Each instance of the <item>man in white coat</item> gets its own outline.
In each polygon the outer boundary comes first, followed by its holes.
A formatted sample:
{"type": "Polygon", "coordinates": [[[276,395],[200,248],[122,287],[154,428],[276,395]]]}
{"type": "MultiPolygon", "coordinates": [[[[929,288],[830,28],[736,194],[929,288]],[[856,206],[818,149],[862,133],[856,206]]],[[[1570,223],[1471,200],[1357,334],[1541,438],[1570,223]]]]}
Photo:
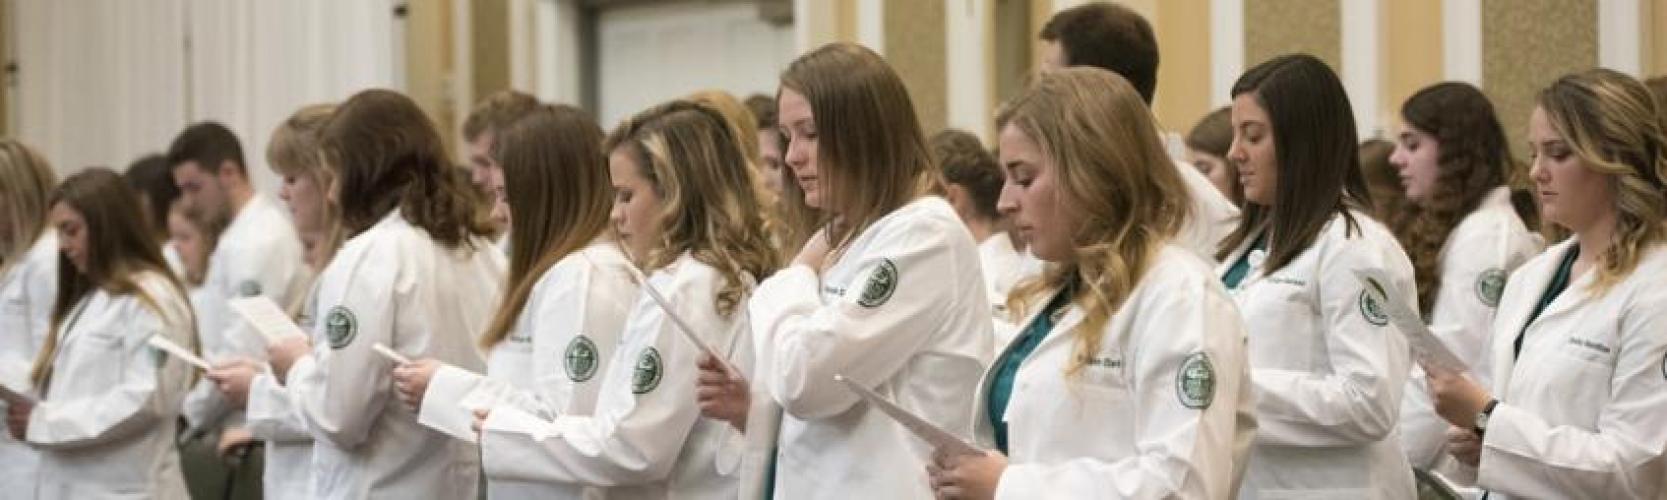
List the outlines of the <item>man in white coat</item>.
{"type": "MultiPolygon", "coordinates": [[[[229,299],[264,295],[279,304],[289,304],[299,297],[307,277],[301,247],[293,226],[280,207],[255,191],[248,177],[245,159],[238,138],[221,123],[203,122],[188,127],[176,137],[167,154],[172,175],[187,210],[202,214],[211,226],[222,228],[211,255],[204,284],[207,299],[198,314],[202,354],[211,361],[240,357],[265,359],[264,338],[231,312],[226,304],[229,299]]],[[[185,399],[182,413],[189,427],[187,438],[203,438],[196,446],[227,451],[253,442],[243,425],[243,413],[227,402],[209,379],[199,379],[185,399]]],[[[257,487],[251,480],[260,468],[250,466],[236,472],[243,489],[257,487]]],[[[217,484],[213,472],[205,470],[191,483],[202,488],[217,484]]]]}
{"type": "MultiPolygon", "coordinates": [[[[1118,4],[1095,2],[1059,11],[1044,25],[1039,35],[1043,43],[1042,70],[1073,66],[1094,66],[1114,72],[1125,78],[1150,106],[1156,89],[1159,54],[1154,33],[1149,23],[1135,11],[1118,4]]],[[[1176,239],[1176,243],[1193,251],[1209,262],[1214,262],[1219,243],[1235,228],[1239,211],[1201,172],[1183,162],[1171,161],[1179,171],[1192,201],[1189,218],[1176,239]]]]}

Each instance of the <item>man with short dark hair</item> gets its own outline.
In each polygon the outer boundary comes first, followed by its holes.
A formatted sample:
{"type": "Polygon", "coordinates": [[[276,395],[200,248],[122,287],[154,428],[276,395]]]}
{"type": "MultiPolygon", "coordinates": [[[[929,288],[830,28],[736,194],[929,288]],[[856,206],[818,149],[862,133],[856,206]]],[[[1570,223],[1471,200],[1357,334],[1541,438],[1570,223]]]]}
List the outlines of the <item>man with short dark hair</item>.
{"type": "MultiPolygon", "coordinates": [[[[276,204],[256,192],[250,181],[240,142],[230,130],[218,123],[204,122],[189,126],[173,141],[166,156],[174,182],[178,185],[184,209],[199,213],[214,226],[224,228],[213,247],[200,295],[193,293],[201,352],[210,363],[241,356],[263,361],[266,356],[265,338],[229,309],[228,301],[239,297],[264,296],[285,307],[300,298],[308,275],[304,268],[302,246],[290,220],[276,204]]],[[[243,428],[243,412],[222,397],[212,381],[204,378],[187,395],[182,413],[190,428],[187,436],[206,440],[206,446],[222,451],[251,439],[243,428]]],[[[218,481],[213,479],[191,482],[194,489],[218,481]]],[[[258,473],[258,466],[247,473],[258,473]]]]}
{"type": "Polygon", "coordinates": [[[503,90],[493,94],[478,103],[471,111],[463,123],[463,133],[466,144],[467,158],[471,181],[479,192],[492,202],[491,221],[499,232],[499,243],[507,253],[507,232],[511,224],[507,208],[497,191],[502,185],[502,171],[492,156],[497,138],[518,120],[537,108],[541,104],[533,96],[514,90],[503,90]]]}
{"type": "MultiPolygon", "coordinates": [[[[1039,37],[1044,43],[1041,65],[1043,70],[1071,66],[1088,66],[1101,68],[1120,75],[1132,85],[1150,106],[1155,94],[1159,56],[1156,38],[1150,24],[1135,11],[1119,4],[1095,2],[1077,6],[1057,12],[1042,28],[1039,37]]],[[[1178,235],[1176,243],[1193,250],[1212,264],[1220,242],[1234,229],[1239,210],[1197,170],[1179,162],[1174,162],[1193,199],[1187,223],[1178,235]]]]}

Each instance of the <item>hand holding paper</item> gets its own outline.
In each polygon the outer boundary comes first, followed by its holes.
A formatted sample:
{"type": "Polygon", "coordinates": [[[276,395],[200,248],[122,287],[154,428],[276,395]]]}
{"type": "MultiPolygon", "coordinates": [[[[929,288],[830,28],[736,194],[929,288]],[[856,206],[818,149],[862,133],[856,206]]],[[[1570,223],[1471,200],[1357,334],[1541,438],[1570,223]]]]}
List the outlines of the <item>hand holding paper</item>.
{"type": "Polygon", "coordinates": [[[933,446],[939,454],[960,455],[964,454],[979,455],[984,454],[981,450],[949,432],[900,407],[864,386],[842,375],[835,375],[835,380],[845,384],[848,388],[877,409],[894,419],[922,440],[933,446]]]}
{"type": "Polygon", "coordinates": [[[1355,273],[1367,293],[1380,307],[1389,318],[1391,324],[1405,336],[1418,362],[1426,371],[1443,370],[1459,373],[1468,371],[1468,366],[1458,357],[1429,329],[1420,316],[1395,295],[1387,292],[1393,291],[1393,286],[1388,279],[1376,273],[1357,269],[1355,273]]]}

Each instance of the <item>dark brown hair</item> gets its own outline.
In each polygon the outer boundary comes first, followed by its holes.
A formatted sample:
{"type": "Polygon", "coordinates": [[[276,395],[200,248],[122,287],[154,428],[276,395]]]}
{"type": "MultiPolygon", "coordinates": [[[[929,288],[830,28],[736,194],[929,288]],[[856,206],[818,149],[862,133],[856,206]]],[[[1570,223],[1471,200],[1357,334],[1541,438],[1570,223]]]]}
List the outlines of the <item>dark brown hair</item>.
{"type": "Polygon", "coordinates": [[[87,244],[85,248],[86,271],[78,270],[66,255],[59,254],[57,294],[52,309],[52,327],[34,367],[31,378],[37,383],[42,382],[56,352],[60,329],[77,304],[89,293],[102,289],[114,295],[135,294],[143,304],[160,316],[165,315],[158,298],[149,296],[134,279],[140,273],[151,272],[163,277],[180,297],[185,296],[184,289],[168,267],[144,217],[133,217],[141,211],[137,197],[118,174],[106,168],[90,168],[68,177],[51,193],[49,205],[65,204],[83,217],[87,244]]]}
{"type": "Polygon", "coordinates": [[[1093,66],[1114,72],[1125,78],[1139,93],[1143,100],[1150,105],[1155,94],[1159,55],[1156,38],[1150,24],[1139,14],[1127,7],[1109,2],[1093,2],[1066,9],[1055,14],[1040,30],[1041,40],[1059,43],[1068,66],[1093,66]]]}
{"type": "Polygon", "coordinates": [[[1216,259],[1225,261],[1233,251],[1266,227],[1269,245],[1265,273],[1281,269],[1309,247],[1335,214],[1343,216],[1348,234],[1360,231],[1350,209],[1371,210],[1371,200],[1360,171],[1354,115],[1346,93],[1336,74],[1320,60],[1304,53],[1279,56],[1248,70],[1233,86],[1231,96],[1251,95],[1269,117],[1278,180],[1274,203],[1270,206],[1246,203],[1238,226],[1222,243],[1216,259]]]}
{"type": "Polygon", "coordinates": [[[490,95],[475,105],[465,119],[462,131],[466,141],[474,141],[482,135],[489,132],[496,135],[539,106],[537,99],[530,95],[514,90],[501,90],[490,95]]]}
{"type": "Polygon", "coordinates": [[[608,228],[611,196],[602,131],[589,115],[575,107],[563,105],[539,105],[513,124],[494,142],[495,161],[503,168],[505,196],[515,223],[515,230],[510,233],[510,265],[505,297],[480,342],[483,347],[490,348],[504,339],[522,314],[532,290],[545,273],[560,260],[580,250],[605,234],[608,228]]]}
{"type": "Polygon", "coordinates": [[[978,215],[987,221],[1001,218],[996,205],[1005,179],[995,158],[982,144],[978,138],[970,133],[959,129],[945,129],[934,135],[930,141],[934,157],[938,160],[945,184],[959,185],[967,192],[978,215]]]}
{"type": "Polygon", "coordinates": [[[1423,147],[1438,147],[1437,164],[1438,176],[1426,199],[1408,207],[1412,214],[1406,230],[1397,232],[1414,266],[1421,311],[1431,312],[1441,283],[1441,251],[1453,229],[1467,216],[1476,210],[1486,196],[1495,188],[1505,184],[1509,172],[1514,166],[1505,134],[1487,97],[1474,86],[1459,82],[1443,82],[1424,88],[1408,98],[1401,108],[1401,117],[1405,124],[1434,138],[1435,143],[1423,147]]]}
{"type": "Polygon", "coordinates": [[[247,176],[245,158],[239,140],[231,130],[218,122],[206,121],[190,125],[174,139],[166,155],[170,169],[178,167],[187,162],[194,162],[205,172],[212,174],[218,171],[222,163],[229,161],[234,163],[238,172],[247,176]]]}
{"type": "Polygon", "coordinates": [[[348,237],[364,232],[397,207],[406,220],[423,229],[437,242],[450,248],[466,244],[471,236],[488,234],[490,229],[479,210],[467,181],[454,174],[438,134],[429,118],[406,96],[389,90],[373,89],[356,94],[340,106],[320,133],[320,143],[327,162],[336,175],[341,221],[348,237]]]}

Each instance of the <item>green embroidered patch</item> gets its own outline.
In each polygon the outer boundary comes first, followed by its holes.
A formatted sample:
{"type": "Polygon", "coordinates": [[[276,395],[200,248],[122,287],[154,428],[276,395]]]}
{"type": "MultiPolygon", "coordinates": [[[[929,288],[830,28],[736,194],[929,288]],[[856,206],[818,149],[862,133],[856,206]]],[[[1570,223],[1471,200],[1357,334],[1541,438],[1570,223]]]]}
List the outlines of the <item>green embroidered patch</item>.
{"type": "Polygon", "coordinates": [[[259,282],[252,280],[246,280],[239,284],[239,293],[241,297],[250,297],[260,295],[262,292],[262,288],[259,282]]]}
{"type": "Polygon", "coordinates": [[[567,346],[565,354],[565,370],[571,381],[576,382],[584,382],[590,380],[597,371],[598,363],[598,353],[594,342],[584,335],[578,335],[567,346]]]}
{"type": "Polygon", "coordinates": [[[1176,385],[1178,398],[1183,406],[1193,409],[1207,409],[1213,400],[1215,389],[1215,372],[1207,354],[1200,352],[1188,356],[1183,362],[1177,374],[1176,385]]]}
{"type": "Polygon", "coordinates": [[[338,305],[330,309],[326,317],[325,327],[328,340],[332,349],[340,349],[351,344],[355,337],[357,332],[356,318],[351,310],[344,306],[338,305]]]}
{"type": "Polygon", "coordinates": [[[1482,303],[1490,307],[1497,307],[1507,281],[1507,275],[1502,269],[1492,268],[1480,274],[1475,284],[1475,291],[1482,303]]]}
{"type": "Polygon", "coordinates": [[[1360,312],[1364,319],[1369,323],[1376,326],[1384,326],[1388,324],[1390,319],[1383,306],[1379,301],[1380,296],[1387,297],[1384,287],[1375,280],[1367,279],[1376,293],[1363,287],[1359,295],[1358,303],[1360,312]]]}
{"type": "Polygon", "coordinates": [[[873,308],[885,304],[893,294],[899,283],[899,272],[894,263],[889,259],[882,259],[881,263],[874,270],[857,301],[862,307],[873,308]]]}
{"type": "Polygon", "coordinates": [[[633,393],[639,395],[648,393],[654,390],[661,381],[662,373],[662,360],[656,349],[649,347],[641,355],[635,366],[632,382],[633,393]]]}

